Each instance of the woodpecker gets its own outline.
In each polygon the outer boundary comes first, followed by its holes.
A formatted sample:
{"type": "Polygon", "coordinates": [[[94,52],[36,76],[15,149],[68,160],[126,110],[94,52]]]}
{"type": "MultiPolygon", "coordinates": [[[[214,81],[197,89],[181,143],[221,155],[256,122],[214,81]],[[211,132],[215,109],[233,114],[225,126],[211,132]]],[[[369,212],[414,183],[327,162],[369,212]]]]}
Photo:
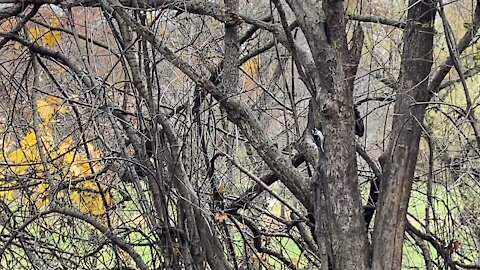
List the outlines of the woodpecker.
{"type": "Polygon", "coordinates": [[[324,152],[324,144],[325,138],[321,130],[314,128],[312,131],[312,135],[316,145],[317,145],[318,149],[319,147],[321,151],[324,152]]]}

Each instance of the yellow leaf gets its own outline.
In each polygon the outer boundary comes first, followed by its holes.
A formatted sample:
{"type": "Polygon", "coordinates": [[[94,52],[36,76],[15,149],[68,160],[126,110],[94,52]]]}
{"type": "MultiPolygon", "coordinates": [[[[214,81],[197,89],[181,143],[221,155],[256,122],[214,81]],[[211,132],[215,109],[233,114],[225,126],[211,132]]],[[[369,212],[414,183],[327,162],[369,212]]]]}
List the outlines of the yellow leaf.
{"type": "Polygon", "coordinates": [[[60,75],[63,75],[65,72],[66,71],[65,68],[61,67],[59,67],[56,69],[60,75]]]}
{"type": "MultiPolygon", "coordinates": [[[[35,172],[37,177],[44,177],[45,175],[46,170],[44,165],[42,164],[37,164],[39,165],[35,166],[35,172]]],[[[53,167],[50,163],[47,163],[46,169],[47,168],[50,174],[55,174],[55,173],[57,169],[54,165],[53,167]]]]}
{"type": "Polygon", "coordinates": [[[25,156],[22,150],[23,149],[18,149],[9,154],[10,155],[6,158],[10,161],[14,163],[22,163],[26,162],[25,156]]]}
{"type": "Polygon", "coordinates": [[[66,106],[62,106],[57,110],[61,113],[65,113],[69,112],[69,108],[66,106]]]}
{"type": "Polygon", "coordinates": [[[51,30],[44,35],[43,41],[43,45],[47,47],[52,47],[56,44],[56,40],[54,35],[51,30]]]}
{"type": "Polygon", "coordinates": [[[69,169],[68,177],[69,176],[77,177],[83,174],[82,167],[75,164],[72,164],[69,169]]]}
{"type": "Polygon", "coordinates": [[[48,96],[46,97],[38,100],[37,103],[37,110],[41,119],[45,122],[50,122],[54,119],[57,112],[64,113],[68,112],[68,107],[62,105],[63,103],[62,99],[52,96],[48,96]]]}
{"type": "Polygon", "coordinates": [[[65,163],[65,165],[69,165],[73,163],[74,161],[75,155],[75,151],[73,150],[68,152],[63,156],[63,160],[65,163]]]}
{"type": "Polygon", "coordinates": [[[221,183],[223,184],[220,184],[217,188],[217,192],[220,194],[224,194],[226,190],[225,184],[221,183]]]}
{"type": "Polygon", "coordinates": [[[26,149],[32,147],[32,146],[36,146],[37,142],[35,133],[32,129],[29,133],[27,133],[21,141],[20,144],[22,149],[26,149]]]}
{"type": "MultiPolygon", "coordinates": [[[[24,174],[29,167],[28,163],[40,162],[40,156],[37,141],[37,137],[33,129],[24,136],[20,142],[20,148],[10,153],[8,160],[16,166],[11,166],[11,171],[18,175],[24,174]]],[[[41,137],[44,148],[48,153],[48,157],[55,157],[56,155],[54,147],[53,148],[54,143],[53,139],[52,130],[43,125],[39,128],[43,136],[41,137]]],[[[45,170],[44,166],[41,164],[35,165],[39,176],[43,174],[45,170]]],[[[54,166],[48,166],[48,169],[52,172],[54,172],[54,166]]]]}
{"type": "Polygon", "coordinates": [[[47,97],[43,98],[47,103],[53,106],[58,107],[62,105],[63,101],[62,99],[54,96],[45,96],[47,97]]]}
{"type": "Polygon", "coordinates": [[[43,209],[47,206],[48,200],[48,191],[49,185],[45,183],[42,183],[35,188],[34,192],[31,197],[34,202],[35,200],[35,204],[37,208],[38,209],[43,209]]]}
{"type": "Polygon", "coordinates": [[[94,159],[100,159],[101,157],[101,153],[97,150],[96,149],[93,144],[89,143],[87,143],[87,148],[91,157],[94,159]]]}
{"type": "MultiPolygon", "coordinates": [[[[53,131],[50,129],[45,129],[41,130],[42,133],[41,138],[43,145],[44,148],[50,153],[55,150],[54,144],[55,145],[53,137],[53,131]]],[[[36,147],[37,149],[38,151],[38,147],[36,147]]]]}
{"type": "MultiPolygon", "coordinates": [[[[36,137],[35,133],[32,129],[30,132],[28,132],[20,142],[21,147],[21,151],[23,152],[25,158],[25,162],[36,162],[40,160],[39,154],[36,137]]],[[[46,138],[42,138],[43,142],[46,147],[50,145],[50,144],[46,138]]]]}
{"type": "Polygon", "coordinates": [[[60,20],[56,15],[54,19],[53,17],[53,19],[50,24],[52,25],[50,26],[56,27],[60,26],[61,22],[60,24],[60,20]]]}
{"type": "Polygon", "coordinates": [[[14,189],[8,189],[12,187],[17,183],[15,182],[10,182],[0,181],[0,198],[4,198],[4,199],[12,201],[14,198],[14,189]]]}
{"type": "Polygon", "coordinates": [[[14,42],[14,47],[15,51],[13,52],[22,53],[24,50],[25,52],[25,48],[21,43],[17,42],[14,42]]]}
{"type": "Polygon", "coordinates": [[[14,166],[10,166],[10,170],[15,174],[17,175],[21,175],[25,173],[28,168],[28,165],[19,165],[21,164],[25,164],[27,161],[24,151],[22,149],[18,149],[9,154],[8,158],[7,156],[7,160],[15,164],[12,165],[14,166]]]}
{"type": "MultiPolygon", "coordinates": [[[[82,189],[82,191],[73,191],[70,193],[70,197],[73,202],[79,206],[80,211],[84,213],[88,213],[94,215],[103,215],[106,211],[103,199],[97,184],[91,181],[87,180],[77,185],[77,188],[82,189]]],[[[104,194],[107,205],[111,205],[111,196],[109,192],[101,191],[105,193],[104,194]]]]}
{"type": "Polygon", "coordinates": [[[8,167],[6,166],[0,166],[0,180],[5,178],[8,167]]]}
{"type": "Polygon", "coordinates": [[[250,59],[242,65],[242,68],[245,72],[247,76],[246,77],[246,85],[247,89],[252,89],[254,85],[253,77],[256,75],[258,71],[258,67],[257,62],[254,58],[250,59]]]}
{"type": "Polygon", "coordinates": [[[88,160],[86,155],[82,153],[75,153],[72,151],[66,154],[64,158],[65,159],[72,164],[69,169],[69,176],[82,177],[89,176],[100,171],[102,168],[101,164],[95,159],[101,159],[102,156],[100,151],[97,150],[92,144],[88,143],[87,146],[91,160],[88,160]]]}
{"type": "Polygon", "coordinates": [[[42,120],[46,122],[50,122],[55,114],[55,108],[54,104],[50,104],[47,100],[43,99],[39,99],[37,102],[37,110],[39,115],[42,120]]]}
{"type": "Polygon", "coordinates": [[[272,214],[276,216],[280,216],[281,214],[282,205],[281,202],[277,201],[275,201],[273,205],[269,209],[272,214]]]}
{"type": "Polygon", "coordinates": [[[244,70],[248,75],[252,77],[256,74],[258,69],[256,60],[252,58],[250,59],[242,65],[242,66],[244,70]]]}
{"type": "Polygon", "coordinates": [[[86,162],[82,164],[82,171],[81,175],[86,176],[91,175],[92,173],[91,168],[89,162],[86,162]]]}
{"type": "Polygon", "coordinates": [[[69,136],[62,140],[58,147],[58,156],[62,156],[63,157],[63,161],[68,165],[72,164],[74,161],[74,155],[75,157],[74,149],[70,149],[72,148],[73,140],[71,136],[69,136]]]}
{"type": "Polygon", "coordinates": [[[29,27],[28,31],[32,39],[35,41],[40,38],[41,38],[42,34],[42,33],[39,27],[37,26],[35,26],[30,28],[29,27]]]}
{"type": "Polygon", "coordinates": [[[53,30],[55,31],[50,31],[45,34],[42,39],[43,45],[47,47],[51,47],[56,45],[60,43],[61,39],[61,35],[59,31],[57,31],[53,30]]]}

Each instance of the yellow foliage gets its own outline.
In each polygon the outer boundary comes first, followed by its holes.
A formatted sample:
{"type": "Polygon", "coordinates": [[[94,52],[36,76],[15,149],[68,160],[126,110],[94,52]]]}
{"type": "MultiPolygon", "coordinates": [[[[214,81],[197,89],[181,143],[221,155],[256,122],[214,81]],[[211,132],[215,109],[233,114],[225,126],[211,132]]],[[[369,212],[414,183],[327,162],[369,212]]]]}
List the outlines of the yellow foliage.
{"type": "Polygon", "coordinates": [[[60,43],[61,39],[61,36],[59,32],[57,31],[51,31],[45,34],[44,42],[44,45],[48,47],[51,47],[55,45],[60,43]]]}
{"type": "MultiPolygon", "coordinates": [[[[48,31],[43,37],[42,41],[43,45],[47,47],[51,47],[55,45],[60,43],[61,39],[61,35],[59,31],[54,30],[52,31],[48,31]]],[[[50,24],[52,25],[50,26],[56,27],[60,25],[60,20],[57,18],[59,17],[55,17],[50,24]]]]}
{"type": "Polygon", "coordinates": [[[40,117],[44,122],[50,122],[55,119],[54,118],[57,112],[64,113],[65,113],[69,110],[64,106],[61,106],[62,101],[58,98],[51,96],[49,96],[43,99],[39,99],[37,102],[37,110],[40,117]]]}
{"type": "MultiPolygon", "coordinates": [[[[30,130],[24,137],[20,142],[21,149],[25,157],[25,161],[34,162],[40,162],[39,153],[37,142],[37,137],[34,130],[30,130]]],[[[41,140],[45,149],[51,149],[54,144],[53,136],[52,132],[54,132],[45,125],[41,125],[39,130],[40,134],[41,140]]]]}
{"type": "Polygon", "coordinates": [[[54,33],[58,31],[48,31],[44,36],[42,42],[46,47],[50,47],[54,46],[57,42],[57,38],[59,39],[60,37],[58,33],[57,35],[54,33]]]}
{"type": "MultiPolygon", "coordinates": [[[[55,45],[60,43],[61,39],[61,34],[59,31],[53,30],[54,31],[47,30],[43,31],[37,26],[33,26],[28,29],[29,34],[32,40],[37,41],[44,46],[49,47],[51,47],[55,45]]],[[[60,25],[60,20],[56,16],[50,23],[52,27],[56,27],[60,25]]]]}
{"type": "Polygon", "coordinates": [[[242,68],[246,74],[246,83],[247,89],[252,89],[254,85],[254,83],[253,79],[258,72],[258,65],[256,60],[252,58],[253,59],[250,59],[242,65],[242,68]]]}
{"type": "Polygon", "coordinates": [[[91,143],[87,143],[87,148],[91,157],[94,159],[100,159],[101,157],[101,153],[97,150],[95,148],[91,143]]]}
{"type": "Polygon", "coordinates": [[[65,68],[64,68],[60,66],[61,67],[56,68],[55,70],[61,75],[63,75],[65,72],[66,71],[65,68]]]}
{"type": "Polygon", "coordinates": [[[43,34],[39,27],[37,26],[35,26],[30,28],[29,27],[28,31],[30,35],[31,38],[35,41],[41,38],[42,34],[43,34]]]}
{"type": "Polygon", "coordinates": [[[269,210],[272,214],[278,217],[287,216],[289,216],[291,211],[291,210],[285,207],[284,209],[283,206],[281,202],[276,200],[275,201],[269,210]],[[282,212],[283,210],[283,214],[282,212]]]}
{"type": "MultiPolygon", "coordinates": [[[[89,163],[79,163],[75,164],[71,164],[70,168],[69,169],[68,176],[72,176],[74,177],[81,176],[85,174],[89,171],[88,164],[89,163]],[[86,166],[83,165],[86,164],[86,166]]],[[[77,152],[77,159],[79,154],[77,152]]]]}
{"type": "Polygon", "coordinates": [[[64,156],[63,155],[63,160],[66,166],[70,167],[69,165],[73,164],[74,163],[75,155],[75,151],[71,150],[73,151],[66,152],[64,156]]]}
{"type": "Polygon", "coordinates": [[[14,199],[14,189],[8,189],[12,187],[17,183],[13,181],[8,182],[2,181],[0,181],[0,198],[3,198],[10,201],[14,199]]]}
{"type": "Polygon", "coordinates": [[[79,177],[91,176],[95,173],[99,172],[101,168],[100,164],[94,161],[89,161],[86,156],[82,153],[74,153],[73,151],[67,154],[67,155],[69,159],[75,157],[75,158],[71,164],[70,168],[69,166],[68,176],[79,177]]]}
{"type": "Polygon", "coordinates": [[[271,209],[269,209],[272,214],[276,216],[280,216],[281,214],[281,202],[280,202],[276,200],[275,201],[273,204],[270,208],[271,209]]]}
{"type": "Polygon", "coordinates": [[[34,191],[31,198],[35,203],[36,208],[40,210],[44,210],[48,203],[48,191],[49,185],[45,183],[42,183],[37,186],[34,191]]]}
{"type": "MultiPolygon", "coordinates": [[[[93,182],[89,180],[87,180],[75,186],[82,191],[73,191],[70,193],[70,197],[73,202],[79,206],[79,210],[84,213],[88,213],[94,215],[103,215],[106,211],[102,196],[98,188],[99,184],[93,182]]],[[[111,196],[109,192],[105,192],[102,188],[105,198],[105,202],[109,205],[111,204],[111,196]]]]}
{"type": "Polygon", "coordinates": [[[252,58],[250,59],[242,65],[243,70],[250,76],[252,77],[257,73],[258,69],[257,62],[255,59],[252,58]]]}
{"type": "Polygon", "coordinates": [[[10,165],[9,168],[13,173],[17,175],[21,175],[25,173],[29,166],[26,164],[27,160],[24,153],[22,149],[17,149],[8,155],[7,160],[13,163],[11,167],[10,165]]]}
{"type": "MultiPolygon", "coordinates": [[[[102,158],[102,153],[91,144],[87,144],[88,155],[75,147],[71,136],[64,138],[60,143],[56,144],[54,138],[54,132],[52,124],[55,120],[58,113],[64,113],[68,111],[66,107],[62,105],[62,100],[52,96],[48,96],[38,100],[37,105],[38,115],[42,119],[43,123],[39,126],[37,131],[33,130],[29,130],[19,143],[20,147],[10,152],[9,146],[4,147],[3,153],[6,153],[6,160],[11,166],[0,167],[0,173],[9,168],[11,172],[17,175],[25,175],[31,165],[35,170],[30,171],[36,173],[35,177],[39,178],[42,177],[47,169],[55,176],[58,167],[65,176],[80,178],[90,176],[101,170],[101,164],[97,161],[102,158]],[[37,137],[41,139],[42,145],[47,157],[49,160],[47,166],[41,162],[38,142],[37,137]]],[[[110,193],[105,191],[103,187],[100,193],[98,184],[89,180],[85,180],[75,186],[75,189],[70,191],[61,191],[55,196],[69,196],[73,202],[79,207],[80,211],[94,215],[100,215],[105,213],[106,209],[105,204],[110,205],[112,200],[110,193]],[[102,197],[102,192],[104,195],[104,200],[102,197]]],[[[37,208],[40,209],[47,207],[49,198],[49,185],[46,183],[38,183],[29,199],[33,200],[37,208]]],[[[8,200],[14,200],[14,190],[4,190],[14,185],[16,182],[8,182],[0,181],[0,196],[8,200]]],[[[38,29],[33,29],[34,34],[38,34],[38,29]]],[[[0,180],[5,178],[0,174],[0,180]]]]}
{"type": "Polygon", "coordinates": [[[37,142],[35,133],[33,130],[26,134],[25,136],[20,143],[22,149],[26,149],[31,147],[36,146],[37,142]]]}
{"type": "Polygon", "coordinates": [[[61,22],[60,24],[60,20],[56,15],[55,17],[51,22],[51,26],[56,27],[60,26],[61,22]]]}
{"type": "Polygon", "coordinates": [[[66,166],[66,167],[70,167],[69,165],[73,164],[75,156],[75,149],[72,149],[73,141],[72,137],[68,136],[59,144],[58,149],[58,156],[62,156],[62,160],[66,166]]]}
{"type": "Polygon", "coordinates": [[[42,99],[48,104],[52,106],[57,107],[61,106],[63,102],[62,99],[59,98],[54,96],[46,96],[46,97],[42,99]]]}

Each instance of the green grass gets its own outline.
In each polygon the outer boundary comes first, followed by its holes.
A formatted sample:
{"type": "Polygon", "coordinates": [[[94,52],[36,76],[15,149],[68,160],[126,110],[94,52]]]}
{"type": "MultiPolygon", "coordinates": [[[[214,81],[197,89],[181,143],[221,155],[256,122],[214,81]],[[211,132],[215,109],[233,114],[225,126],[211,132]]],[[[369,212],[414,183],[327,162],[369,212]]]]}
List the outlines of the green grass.
{"type": "MultiPolygon", "coordinates": [[[[64,251],[86,254],[94,249],[97,244],[87,242],[92,237],[102,239],[102,235],[88,225],[76,220],[73,227],[65,225],[65,218],[51,215],[40,220],[42,226],[49,226],[52,231],[46,235],[42,233],[43,227],[34,222],[26,228],[32,236],[37,237],[43,241],[51,244],[64,251]],[[73,236],[77,236],[77,240],[73,240],[73,236]]],[[[457,213],[465,207],[466,202],[453,190],[447,191],[443,186],[435,185],[432,192],[434,196],[433,209],[441,225],[436,227],[432,224],[431,229],[432,233],[437,234],[447,242],[454,237],[464,243],[469,241],[463,232],[461,228],[456,228],[455,235],[447,230],[455,224],[447,217],[453,213],[457,213]]],[[[126,221],[121,227],[140,228],[146,235],[136,231],[131,232],[127,235],[123,235],[128,243],[138,244],[140,243],[147,244],[147,238],[152,238],[145,225],[138,225],[146,223],[142,219],[138,210],[138,205],[134,203],[139,198],[126,202],[121,211],[117,211],[112,217],[118,223],[120,219],[126,221]]],[[[298,266],[299,269],[308,269],[308,261],[294,241],[286,237],[276,236],[270,238],[267,248],[278,252],[298,266]]],[[[416,218],[409,217],[409,221],[416,227],[422,230],[421,224],[425,223],[426,208],[427,202],[426,185],[423,181],[414,184],[408,209],[408,213],[416,218]]],[[[424,260],[420,249],[415,244],[413,239],[408,236],[403,248],[404,269],[424,269],[424,260]]],[[[25,254],[20,247],[11,246],[11,249],[4,254],[0,261],[0,269],[12,269],[12,262],[18,268],[28,269],[30,266],[25,254]]],[[[114,250],[107,244],[100,252],[95,255],[96,263],[99,269],[113,267],[116,263],[114,250]]],[[[148,246],[135,246],[134,249],[150,267],[153,267],[154,251],[148,246]]],[[[245,253],[243,240],[239,232],[234,232],[233,238],[237,258],[244,258],[245,253]]],[[[262,261],[272,269],[279,269],[284,265],[271,256],[263,256],[262,261]]],[[[127,261],[133,267],[133,261],[124,253],[119,251],[122,261],[127,261]]],[[[432,259],[436,259],[437,255],[435,249],[429,246],[432,259]]],[[[477,254],[464,252],[466,256],[473,258],[477,254]]],[[[175,206],[169,206],[169,211],[175,212],[175,206]]],[[[250,255],[250,261],[254,260],[255,255],[250,255]]],[[[12,207],[23,207],[20,205],[12,207]]],[[[20,219],[16,221],[21,223],[20,219]]]]}

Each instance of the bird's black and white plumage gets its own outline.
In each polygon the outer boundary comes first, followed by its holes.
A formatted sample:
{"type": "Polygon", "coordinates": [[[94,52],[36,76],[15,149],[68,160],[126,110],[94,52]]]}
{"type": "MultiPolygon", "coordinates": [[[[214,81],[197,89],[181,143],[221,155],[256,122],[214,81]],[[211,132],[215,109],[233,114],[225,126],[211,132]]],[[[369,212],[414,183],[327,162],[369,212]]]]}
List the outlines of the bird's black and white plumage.
{"type": "Polygon", "coordinates": [[[321,130],[314,128],[312,131],[312,135],[316,145],[317,145],[318,149],[319,147],[321,151],[324,152],[324,148],[325,138],[321,130]]]}

